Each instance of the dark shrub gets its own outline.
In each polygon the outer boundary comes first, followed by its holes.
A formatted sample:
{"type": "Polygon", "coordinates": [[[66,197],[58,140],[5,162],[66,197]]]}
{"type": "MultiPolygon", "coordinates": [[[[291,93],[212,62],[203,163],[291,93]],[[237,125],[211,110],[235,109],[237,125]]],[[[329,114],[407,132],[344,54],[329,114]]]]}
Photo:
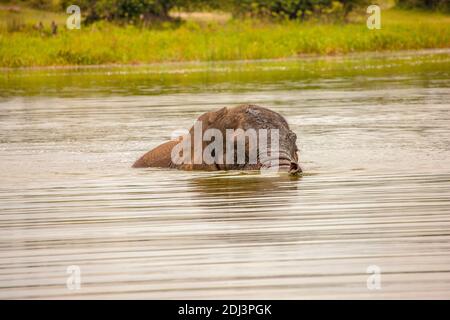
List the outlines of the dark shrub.
{"type": "Polygon", "coordinates": [[[80,5],[82,15],[87,23],[89,23],[97,20],[101,20],[131,22],[136,22],[140,20],[165,20],[169,19],[169,12],[175,5],[179,1],[175,0],[102,0],[98,1],[90,0],[77,0],[75,1],[65,0],[61,2],[64,8],[72,4],[80,5]]]}
{"type": "Polygon", "coordinates": [[[293,20],[296,19],[305,20],[311,17],[317,17],[333,15],[335,16],[344,17],[357,5],[364,4],[367,0],[234,0],[233,12],[237,15],[263,16],[275,18],[293,20]]]}
{"type": "Polygon", "coordinates": [[[397,4],[399,7],[408,8],[419,8],[423,9],[436,10],[450,12],[450,1],[448,0],[397,0],[397,4]]]}

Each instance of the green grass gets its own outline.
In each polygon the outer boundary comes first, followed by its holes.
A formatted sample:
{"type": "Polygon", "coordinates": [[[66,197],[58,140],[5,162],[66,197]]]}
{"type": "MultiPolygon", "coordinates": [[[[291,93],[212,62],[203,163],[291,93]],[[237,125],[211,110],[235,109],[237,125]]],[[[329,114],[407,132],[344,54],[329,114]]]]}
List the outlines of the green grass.
{"type": "Polygon", "coordinates": [[[51,14],[41,18],[47,28],[50,20],[59,21],[59,33],[54,37],[48,32],[39,32],[29,26],[35,23],[33,18],[38,12],[29,10],[16,15],[23,15],[24,27],[15,32],[7,31],[6,26],[0,26],[0,67],[56,66],[63,65],[125,64],[179,61],[205,61],[286,58],[307,54],[327,55],[366,51],[403,50],[431,48],[450,48],[450,16],[435,13],[390,9],[381,11],[382,30],[367,30],[364,16],[348,24],[332,24],[287,22],[277,23],[231,20],[225,23],[212,22],[202,23],[190,21],[178,26],[168,26],[156,29],[145,29],[132,26],[122,27],[103,22],[86,27],[82,26],[81,30],[67,30],[63,23],[66,15],[55,16],[51,14]]]}

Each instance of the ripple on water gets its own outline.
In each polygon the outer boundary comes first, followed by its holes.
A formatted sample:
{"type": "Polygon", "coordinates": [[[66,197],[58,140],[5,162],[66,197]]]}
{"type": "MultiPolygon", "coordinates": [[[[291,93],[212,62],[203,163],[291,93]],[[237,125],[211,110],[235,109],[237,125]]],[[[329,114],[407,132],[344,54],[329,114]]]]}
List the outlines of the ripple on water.
{"type": "Polygon", "coordinates": [[[450,164],[449,78],[438,78],[433,70],[417,76],[367,78],[374,86],[361,85],[362,78],[339,77],[315,81],[316,89],[306,90],[292,79],[267,81],[257,86],[249,84],[245,90],[212,92],[206,84],[204,92],[184,90],[157,95],[105,95],[100,99],[93,97],[35,96],[0,100],[0,231],[0,298],[345,298],[450,298],[450,164]],[[153,169],[134,170],[129,167],[140,154],[168,138],[173,130],[189,127],[194,119],[204,111],[244,101],[266,105],[285,115],[299,138],[304,175],[295,179],[287,176],[269,177],[253,173],[184,172],[153,169]],[[66,268],[75,264],[83,270],[81,290],[71,291],[66,288],[66,268]],[[367,268],[372,265],[380,266],[382,274],[382,290],[372,292],[366,288],[367,268]]]}

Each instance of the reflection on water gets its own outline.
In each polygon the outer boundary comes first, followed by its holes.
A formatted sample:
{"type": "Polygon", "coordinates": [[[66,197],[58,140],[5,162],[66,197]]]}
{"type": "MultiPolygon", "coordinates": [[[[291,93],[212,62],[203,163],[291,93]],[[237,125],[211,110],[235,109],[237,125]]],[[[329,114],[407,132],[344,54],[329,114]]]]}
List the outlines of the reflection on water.
{"type": "Polygon", "coordinates": [[[411,72],[416,60],[405,58],[411,65],[406,73],[384,71],[359,75],[340,73],[307,78],[300,73],[298,62],[283,62],[283,67],[252,70],[250,80],[246,70],[211,82],[196,78],[194,87],[179,81],[169,82],[173,90],[147,79],[141,83],[133,75],[127,85],[125,74],[120,82],[104,82],[75,85],[69,71],[46,83],[38,83],[27,93],[16,77],[0,84],[5,88],[0,106],[0,298],[395,298],[450,298],[450,108],[449,69],[441,67],[446,58],[429,57],[426,68],[411,72]],[[189,127],[197,116],[205,111],[244,102],[262,104],[285,115],[299,139],[303,177],[264,176],[254,172],[186,172],[156,169],[133,170],[130,165],[145,151],[169,138],[173,130],[189,127]],[[81,270],[81,290],[67,290],[67,266],[78,265],[81,270]],[[381,268],[381,290],[368,290],[366,269],[374,264],[381,268]],[[71,94],[57,94],[66,83],[71,94]]]}

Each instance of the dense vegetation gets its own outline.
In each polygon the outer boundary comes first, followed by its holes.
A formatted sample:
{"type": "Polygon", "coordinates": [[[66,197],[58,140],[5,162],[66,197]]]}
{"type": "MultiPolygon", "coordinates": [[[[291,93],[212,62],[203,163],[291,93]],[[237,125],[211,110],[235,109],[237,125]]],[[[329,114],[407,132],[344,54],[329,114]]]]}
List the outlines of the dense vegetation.
{"type": "Polygon", "coordinates": [[[137,22],[140,20],[168,20],[170,10],[174,8],[174,6],[183,1],[177,0],[79,0],[75,1],[71,0],[62,0],[60,5],[64,8],[74,3],[80,6],[82,12],[87,22],[91,22],[99,20],[137,22]]]}
{"type": "MultiPolygon", "coordinates": [[[[27,4],[39,9],[53,10],[66,8],[71,4],[80,5],[85,22],[91,22],[99,20],[117,21],[126,23],[153,20],[170,20],[170,10],[177,8],[183,10],[200,10],[217,9],[232,12],[235,16],[266,17],[275,19],[306,20],[312,17],[321,17],[337,19],[345,19],[352,10],[373,3],[368,0],[27,0],[18,2],[27,4]]],[[[406,8],[416,8],[446,11],[450,11],[450,0],[396,0],[398,6],[406,8]]]]}
{"type": "Polygon", "coordinates": [[[366,4],[367,0],[288,0],[284,1],[278,0],[245,0],[237,1],[234,2],[233,11],[238,15],[248,15],[266,17],[270,17],[279,19],[300,20],[306,20],[312,17],[328,17],[341,18],[347,16],[350,11],[356,7],[366,4]]]}
{"type": "Polygon", "coordinates": [[[399,7],[407,8],[411,9],[412,8],[426,9],[431,10],[436,10],[446,12],[450,12],[450,1],[448,0],[397,0],[397,3],[399,7]]]}
{"type": "Polygon", "coordinates": [[[358,0],[354,1],[302,0],[225,0],[221,2],[198,0],[187,1],[180,7],[185,0],[164,0],[164,7],[161,0],[102,0],[98,1],[84,0],[73,0],[84,5],[84,20],[81,30],[68,30],[65,25],[68,14],[61,7],[65,3],[60,0],[32,0],[33,9],[22,4],[29,1],[18,1],[14,4],[0,5],[0,67],[44,66],[55,65],[74,65],[147,63],[169,61],[210,61],[298,57],[305,54],[342,54],[365,51],[402,50],[450,47],[450,16],[442,13],[416,10],[382,9],[382,30],[369,30],[366,25],[367,14],[364,9],[358,13],[351,10],[364,2],[358,0]],[[174,23],[174,12],[200,9],[208,11],[206,20],[197,20],[182,15],[183,21],[174,23]],[[219,9],[234,13],[234,18],[227,13],[210,11],[219,9]],[[147,20],[160,21],[152,27],[146,24],[147,20]],[[345,16],[351,11],[349,19],[345,16]]]}

